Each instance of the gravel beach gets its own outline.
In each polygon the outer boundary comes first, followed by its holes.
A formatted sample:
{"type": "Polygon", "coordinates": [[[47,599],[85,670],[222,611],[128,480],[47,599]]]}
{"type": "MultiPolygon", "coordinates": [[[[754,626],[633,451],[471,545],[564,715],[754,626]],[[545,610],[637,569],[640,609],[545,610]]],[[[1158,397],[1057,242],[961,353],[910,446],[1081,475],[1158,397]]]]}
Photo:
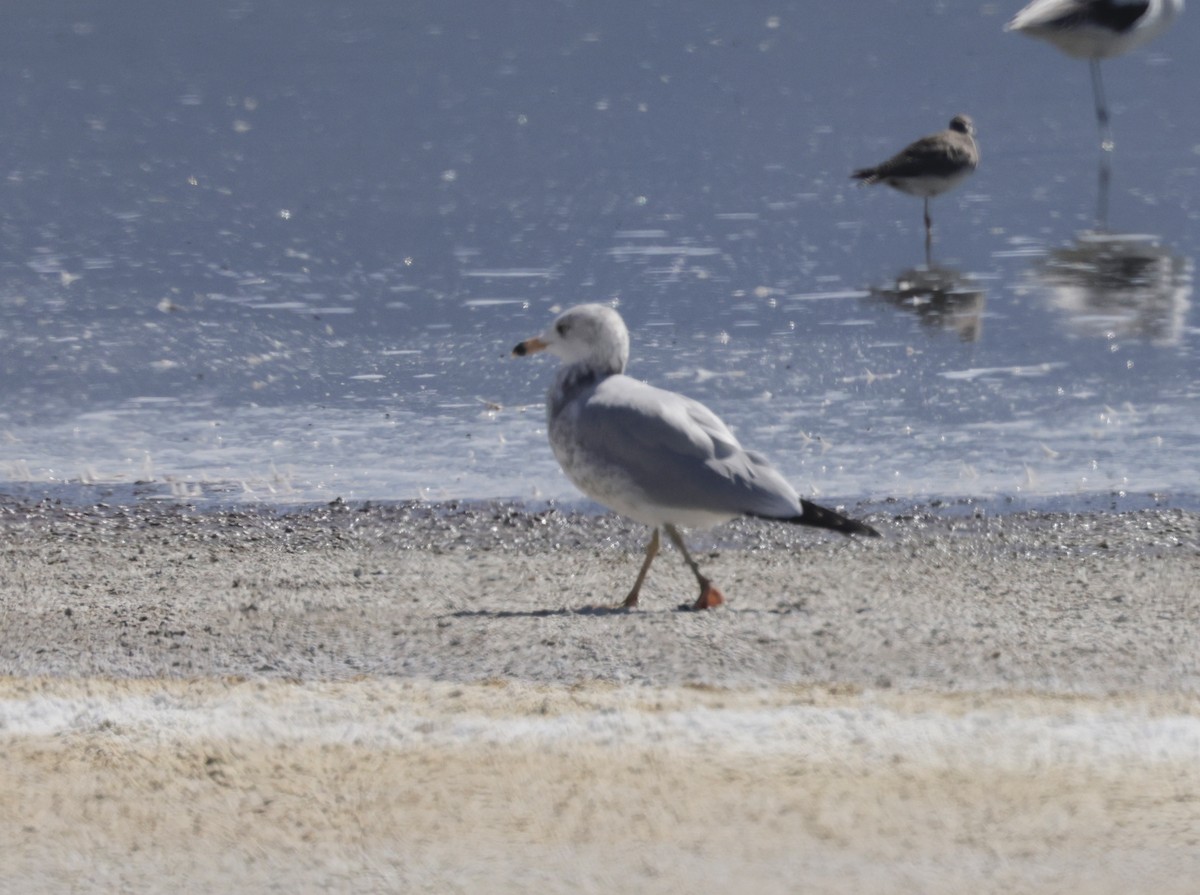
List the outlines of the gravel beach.
{"type": "Polygon", "coordinates": [[[612,612],[638,570],[645,530],[614,517],[496,504],[342,505],[287,511],[148,505],[83,507],[0,499],[0,891],[418,891],[869,892],[1193,892],[1200,862],[1200,515],[1178,509],[1060,514],[874,506],[867,518],[885,537],[865,542],[777,525],[737,523],[691,536],[698,561],[730,600],[719,611],[685,612],[696,583],[671,549],[654,565],[637,612],[612,612]]]}

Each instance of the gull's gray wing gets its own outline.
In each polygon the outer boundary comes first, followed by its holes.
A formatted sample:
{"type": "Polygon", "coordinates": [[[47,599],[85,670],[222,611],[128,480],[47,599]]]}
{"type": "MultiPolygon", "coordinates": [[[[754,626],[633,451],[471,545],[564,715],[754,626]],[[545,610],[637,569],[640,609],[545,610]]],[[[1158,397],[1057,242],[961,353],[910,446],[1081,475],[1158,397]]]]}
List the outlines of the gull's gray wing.
{"type": "Polygon", "coordinates": [[[619,471],[628,486],[636,489],[640,500],[660,506],[731,516],[749,514],[773,517],[792,517],[802,512],[796,491],[761,455],[744,450],[725,424],[704,405],[685,396],[651,386],[624,375],[609,376],[568,403],[552,426],[562,424],[561,433],[572,440],[591,468],[619,471]]]}

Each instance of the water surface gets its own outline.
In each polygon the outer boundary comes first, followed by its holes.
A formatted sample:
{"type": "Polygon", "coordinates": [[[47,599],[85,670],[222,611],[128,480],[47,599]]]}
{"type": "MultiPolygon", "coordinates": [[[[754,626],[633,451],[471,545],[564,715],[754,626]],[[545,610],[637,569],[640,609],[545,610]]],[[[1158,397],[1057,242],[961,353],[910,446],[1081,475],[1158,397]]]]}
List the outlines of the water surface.
{"type": "Polygon", "coordinates": [[[1116,136],[1105,232],[1097,232],[1099,152],[1086,65],[1001,28],[1018,4],[877,3],[869,18],[848,4],[568,3],[215,2],[191,6],[16,2],[0,43],[0,123],[6,136],[0,299],[0,491],[289,501],[426,498],[576,498],[546,446],[541,403],[553,363],[509,358],[511,345],[541,330],[556,311],[581,301],[615,302],[633,329],[632,374],[701,398],[808,493],[839,498],[1009,498],[1058,504],[1121,492],[1194,502],[1200,465],[1200,381],[1191,270],[1200,240],[1200,124],[1192,114],[1199,18],[1189,10],[1163,39],[1105,67],[1116,136]],[[847,176],[961,113],[973,115],[980,133],[982,166],[962,188],[934,201],[935,243],[925,258],[919,201],[882,188],[858,189],[847,176]]]}

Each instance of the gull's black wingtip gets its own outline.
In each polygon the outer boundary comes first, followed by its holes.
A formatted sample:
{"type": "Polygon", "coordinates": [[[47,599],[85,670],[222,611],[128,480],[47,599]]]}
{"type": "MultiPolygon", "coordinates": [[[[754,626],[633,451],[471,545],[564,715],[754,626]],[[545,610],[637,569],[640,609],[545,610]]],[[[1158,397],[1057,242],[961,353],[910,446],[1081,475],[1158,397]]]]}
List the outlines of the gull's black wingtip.
{"type": "Polygon", "coordinates": [[[832,510],[818,505],[807,500],[800,500],[804,512],[801,516],[786,520],[794,523],[826,528],[836,531],[848,536],[855,535],[870,537],[880,537],[879,532],[869,525],[860,521],[852,519],[832,510]]]}
{"type": "Polygon", "coordinates": [[[818,505],[807,500],[801,499],[802,514],[794,516],[776,516],[753,513],[746,514],[750,517],[799,525],[805,525],[833,530],[847,536],[855,535],[867,537],[881,537],[880,533],[870,525],[848,517],[828,508],[818,505]]]}

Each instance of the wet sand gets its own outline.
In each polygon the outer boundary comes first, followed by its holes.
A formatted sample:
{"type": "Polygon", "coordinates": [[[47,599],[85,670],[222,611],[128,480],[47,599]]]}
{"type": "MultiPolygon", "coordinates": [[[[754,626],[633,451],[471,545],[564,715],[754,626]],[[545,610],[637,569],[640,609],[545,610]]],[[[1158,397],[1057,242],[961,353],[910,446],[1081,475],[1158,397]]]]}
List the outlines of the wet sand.
{"type": "Polygon", "coordinates": [[[1200,515],[1170,509],[1130,513],[975,515],[893,508],[870,516],[886,537],[864,543],[778,526],[739,523],[693,536],[698,560],[729,598],[728,608],[700,614],[677,610],[694,597],[691,576],[670,550],[657,561],[636,613],[610,612],[636,574],[644,531],[617,519],[501,506],[334,506],[284,513],[148,506],[76,508],[0,502],[0,891],[581,891],[930,892],[1192,892],[1200,868],[1200,515]]]}

